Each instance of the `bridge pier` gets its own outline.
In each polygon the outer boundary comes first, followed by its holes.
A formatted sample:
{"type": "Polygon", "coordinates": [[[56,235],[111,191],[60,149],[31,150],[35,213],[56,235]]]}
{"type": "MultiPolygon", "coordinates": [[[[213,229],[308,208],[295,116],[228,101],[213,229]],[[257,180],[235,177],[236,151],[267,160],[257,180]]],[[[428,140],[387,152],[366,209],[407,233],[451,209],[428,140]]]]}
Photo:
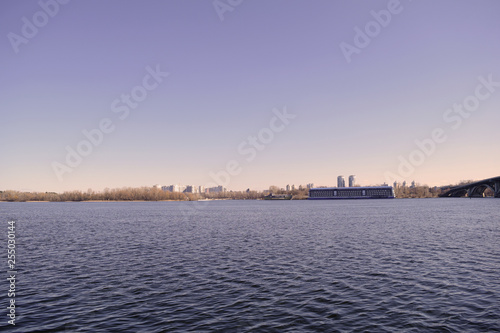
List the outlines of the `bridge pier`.
{"type": "Polygon", "coordinates": [[[494,198],[500,198],[500,177],[495,177],[467,184],[455,186],[448,188],[445,193],[440,194],[440,197],[461,197],[465,196],[478,198],[483,196],[484,198],[486,189],[490,189],[494,191],[494,198]]]}
{"type": "Polygon", "coordinates": [[[469,188],[467,191],[467,197],[471,197],[480,198],[484,197],[484,188],[483,190],[480,186],[476,186],[469,188]],[[480,190],[482,189],[482,191],[480,190]]]}

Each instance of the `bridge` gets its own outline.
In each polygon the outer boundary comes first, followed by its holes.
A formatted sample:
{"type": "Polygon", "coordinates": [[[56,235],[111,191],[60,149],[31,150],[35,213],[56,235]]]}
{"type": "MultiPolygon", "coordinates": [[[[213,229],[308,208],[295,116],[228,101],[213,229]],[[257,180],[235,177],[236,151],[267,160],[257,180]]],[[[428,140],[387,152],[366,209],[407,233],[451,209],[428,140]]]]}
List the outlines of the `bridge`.
{"type": "Polygon", "coordinates": [[[472,197],[484,197],[484,191],[489,188],[494,192],[494,198],[500,198],[500,177],[486,179],[468,184],[450,187],[447,191],[441,194],[440,197],[465,197],[463,196],[472,197]]]}

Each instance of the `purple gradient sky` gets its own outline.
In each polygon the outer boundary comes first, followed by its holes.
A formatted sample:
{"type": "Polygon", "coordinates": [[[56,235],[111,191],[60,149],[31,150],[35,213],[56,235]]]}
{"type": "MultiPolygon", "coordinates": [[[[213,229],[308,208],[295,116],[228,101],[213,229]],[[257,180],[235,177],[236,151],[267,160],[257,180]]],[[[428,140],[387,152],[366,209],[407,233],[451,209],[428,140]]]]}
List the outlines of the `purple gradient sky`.
{"type": "Polygon", "coordinates": [[[479,76],[493,75],[494,80],[500,81],[500,1],[401,1],[402,11],[348,64],[339,47],[340,42],[353,43],[355,26],[362,28],[373,19],[369,11],[386,9],[388,1],[258,0],[244,1],[220,20],[211,1],[120,1],[74,0],[60,7],[59,12],[15,53],[7,36],[11,32],[21,35],[24,16],[30,20],[41,8],[37,1],[0,1],[0,31],[3,37],[0,46],[0,109],[2,129],[0,133],[0,190],[54,191],[176,184],[204,185],[212,181],[208,173],[223,170],[230,159],[241,163],[242,173],[231,178],[228,188],[236,190],[250,188],[260,190],[272,185],[300,184],[335,185],[337,175],[355,174],[362,185],[383,183],[385,171],[396,172],[400,155],[406,157],[416,148],[414,141],[429,138],[433,128],[442,127],[449,138],[405,180],[435,185],[454,183],[464,179],[481,179],[500,175],[498,128],[500,121],[500,87],[456,131],[443,121],[444,111],[475,92],[479,76]],[[53,161],[65,162],[66,146],[74,147],[83,139],[82,130],[96,128],[102,118],[110,118],[116,126],[81,164],[58,181],[51,165],[53,161]],[[111,102],[142,82],[146,66],[157,66],[171,74],[123,121],[111,110],[111,102]],[[249,163],[238,151],[237,146],[268,125],[274,108],[285,108],[297,117],[249,163]]]}

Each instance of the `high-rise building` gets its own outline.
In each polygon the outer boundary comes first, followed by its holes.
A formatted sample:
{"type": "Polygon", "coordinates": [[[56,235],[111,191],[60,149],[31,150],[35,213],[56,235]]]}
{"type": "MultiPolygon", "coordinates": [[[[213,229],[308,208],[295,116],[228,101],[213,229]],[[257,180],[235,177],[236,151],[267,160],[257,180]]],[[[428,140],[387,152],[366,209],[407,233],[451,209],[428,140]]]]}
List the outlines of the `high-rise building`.
{"type": "Polygon", "coordinates": [[[342,176],[338,176],[337,181],[337,187],[345,187],[345,180],[344,176],[340,175],[342,176]]]}
{"type": "Polygon", "coordinates": [[[162,190],[165,191],[174,192],[173,185],[168,185],[170,186],[162,186],[162,190]]]}
{"type": "Polygon", "coordinates": [[[186,187],[185,186],[177,185],[170,185],[168,186],[162,186],[162,190],[172,192],[182,192],[184,191],[186,187]]]}
{"type": "Polygon", "coordinates": [[[184,191],[184,193],[198,193],[198,187],[190,185],[187,185],[184,191]]]}
{"type": "Polygon", "coordinates": [[[314,188],[314,184],[313,183],[309,183],[308,185],[307,183],[307,189],[309,189],[314,188]]]}
{"type": "Polygon", "coordinates": [[[291,189],[290,185],[286,185],[286,190],[288,193],[291,189]]]}
{"type": "Polygon", "coordinates": [[[220,185],[216,187],[207,188],[209,189],[205,190],[209,193],[222,193],[227,191],[228,190],[224,187],[220,185]]]}
{"type": "Polygon", "coordinates": [[[355,175],[350,175],[349,178],[349,187],[354,187],[355,185],[355,175]]]}

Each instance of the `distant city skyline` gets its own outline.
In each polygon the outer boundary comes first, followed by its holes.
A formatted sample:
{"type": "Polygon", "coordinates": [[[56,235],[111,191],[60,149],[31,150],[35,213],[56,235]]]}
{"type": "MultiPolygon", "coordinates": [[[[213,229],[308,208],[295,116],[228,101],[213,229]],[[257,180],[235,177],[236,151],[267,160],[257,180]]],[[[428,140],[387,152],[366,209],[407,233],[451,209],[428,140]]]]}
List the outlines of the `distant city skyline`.
{"type": "MultiPolygon", "coordinates": [[[[400,187],[406,187],[406,180],[400,183],[396,181],[391,184],[384,183],[378,184],[358,184],[354,175],[350,175],[346,186],[344,176],[338,176],[336,185],[328,184],[322,184],[315,186],[315,183],[300,184],[296,186],[295,184],[287,184],[283,186],[274,184],[262,189],[250,188],[250,187],[245,190],[235,190],[238,191],[268,191],[273,187],[288,192],[298,190],[306,190],[314,188],[328,187],[348,187],[371,186],[389,185],[395,188],[400,187]]],[[[220,185],[206,189],[204,186],[194,185],[175,184],[167,185],[156,184],[151,187],[160,189],[164,191],[182,193],[192,193],[196,194],[201,193],[214,193],[232,191],[234,190],[226,188],[220,185]]],[[[417,186],[433,186],[428,184],[419,184],[413,179],[409,187],[413,188],[417,186]]]]}
{"type": "Polygon", "coordinates": [[[2,54],[0,92],[1,101],[0,190],[39,191],[63,191],[177,184],[191,184],[208,188],[222,186],[230,190],[264,190],[272,186],[301,185],[336,186],[338,175],[356,175],[355,184],[372,185],[407,181],[438,187],[470,179],[484,179],[500,175],[499,145],[494,125],[500,123],[500,26],[498,1],[387,1],[246,1],[226,7],[214,6],[214,2],[158,1],[118,1],[8,0],[0,2],[0,50],[2,54]]]}

